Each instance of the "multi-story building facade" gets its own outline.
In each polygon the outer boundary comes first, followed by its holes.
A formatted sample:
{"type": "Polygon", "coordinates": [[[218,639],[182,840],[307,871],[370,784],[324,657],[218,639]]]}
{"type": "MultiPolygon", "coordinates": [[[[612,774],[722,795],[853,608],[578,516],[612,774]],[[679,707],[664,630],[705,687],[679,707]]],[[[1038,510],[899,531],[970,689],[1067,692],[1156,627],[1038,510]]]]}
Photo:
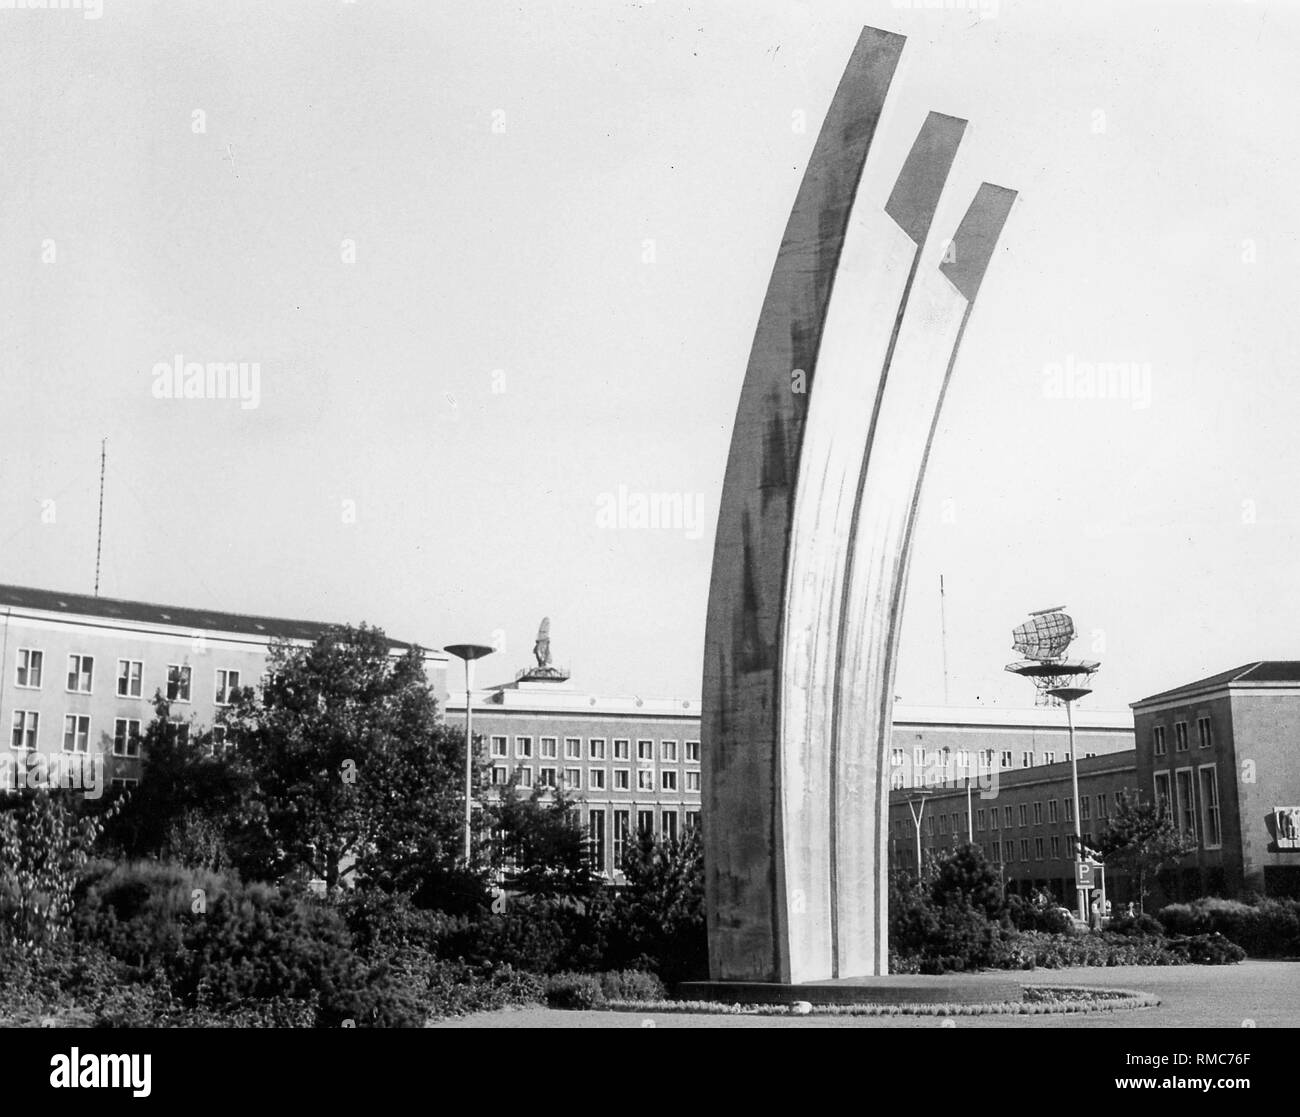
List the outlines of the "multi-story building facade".
{"type": "MultiPolygon", "coordinates": [[[[103,753],[111,781],[127,785],[137,782],[141,773],[140,735],[154,717],[153,700],[158,693],[165,697],[180,733],[191,723],[211,727],[235,689],[259,683],[272,639],[307,645],[329,629],[328,624],[161,605],[0,584],[0,712],[9,728],[7,765],[11,778],[17,762],[37,753],[83,756],[103,753]]],[[[446,653],[425,652],[426,670],[440,701],[446,693],[446,653]]],[[[410,645],[392,640],[393,654],[402,654],[410,645]]]]}
{"type": "MultiPolygon", "coordinates": [[[[1027,895],[1042,890],[1071,908],[1075,902],[1074,863],[1075,808],[1068,748],[1052,762],[1018,768],[977,769],[968,797],[965,775],[958,769],[923,786],[907,786],[891,793],[889,833],[891,865],[915,872],[919,847],[921,860],[971,840],[1001,873],[1009,891],[1027,895]]],[[[1083,738],[1078,733],[1079,827],[1084,845],[1091,848],[1125,793],[1134,794],[1138,788],[1134,748],[1086,753],[1083,738]]],[[[1108,871],[1106,883],[1107,898],[1113,902],[1137,900],[1126,874],[1108,871]]]]}
{"type": "Polygon", "coordinates": [[[1258,661],[1133,702],[1136,738],[1136,770],[1145,794],[1165,805],[1187,839],[1196,846],[1164,883],[1165,899],[1183,899],[1206,894],[1238,895],[1249,892],[1300,897],[1300,717],[1300,661],[1258,661]]]}
{"type": "MultiPolygon", "coordinates": [[[[532,678],[524,671],[518,680],[473,693],[473,729],[488,762],[491,785],[502,786],[515,778],[523,788],[564,786],[579,802],[579,811],[591,838],[593,854],[604,873],[615,876],[629,835],[645,830],[672,835],[698,823],[701,798],[700,699],[598,696],[578,690],[565,678],[532,678]]],[[[898,781],[909,784],[937,764],[956,764],[966,757],[991,756],[1002,777],[1056,767],[1068,756],[1068,732],[1061,711],[1043,708],[1021,709],[918,707],[896,706],[891,757],[898,781]]],[[[1133,736],[1128,711],[1113,714],[1081,712],[1075,720],[1081,757],[1126,751],[1132,761],[1133,736]]],[[[464,718],[465,697],[452,694],[447,703],[448,720],[464,718]]]]}

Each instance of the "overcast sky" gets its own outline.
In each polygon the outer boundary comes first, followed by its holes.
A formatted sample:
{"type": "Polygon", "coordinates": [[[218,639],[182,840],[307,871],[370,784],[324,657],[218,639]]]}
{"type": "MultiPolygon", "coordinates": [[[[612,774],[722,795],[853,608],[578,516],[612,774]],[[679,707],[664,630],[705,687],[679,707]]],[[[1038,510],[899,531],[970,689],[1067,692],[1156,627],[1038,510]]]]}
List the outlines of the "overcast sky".
{"type": "Polygon", "coordinates": [[[89,593],[93,582],[100,438],[108,437],[103,594],[311,619],[369,621],[422,644],[505,640],[478,680],[503,679],[525,664],[540,617],[551,616],[553,656],[595,692],[697,695],[716,508],[738,394],[770,265],[823,114],[863,23],[905,33],[909,45],[867,173],[892,178],[928,109],[971,120],[937,228],[951,227],[982,179],[1021,191],[966,336],[932,454],[915,543],[897,694],[911,704],[944,701],[938,581],[946,577],[948,694],[953,703],[1028,704],[1027,682],[1005,674],[1011,628],[1031,609],[1067,604],[1084,635],[1074,651],[1104,660],[1091,705],[1116,709],[1143,695],[1256,658],[1298,658],[1300,395],[1295,382],[1300,9],[1290,4],[999,3],[942,11],[875,2],[407,3],[155,3],[103,0],[102,11],[0,11],[0,580],[89,593]],[[258,402],[156,398],[154,367],[189,360],[258,362],[258,402]],[[608,522],[620,494],[673,493],[702,518],[648,530],[608,522]],[[1119,398],[1079,398],[1079,363],[1131,364],[1119,398]]]}

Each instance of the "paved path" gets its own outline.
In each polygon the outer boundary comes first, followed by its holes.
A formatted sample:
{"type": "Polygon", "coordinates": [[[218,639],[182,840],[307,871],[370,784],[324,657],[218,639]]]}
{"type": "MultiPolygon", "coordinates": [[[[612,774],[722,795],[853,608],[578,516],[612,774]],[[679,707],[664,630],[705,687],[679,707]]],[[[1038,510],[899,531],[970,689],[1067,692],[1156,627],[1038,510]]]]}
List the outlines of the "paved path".
{"type": "MultiPolygon", "coordinates": [[[[1253,1020],[1257,1027],[1295,1027],[1300,999],[1300,962],[1249,960],[1233,966],[1135,967],[1085,967],[1015,973],[1027,985],[1097,986],[1141,990],[1162,998],[1158,1008],[1105,1013],[964,1017],[954,1018],[957,1027],[1049,1027],[1241,1028],[1244,1020],[1253,1020]]],[[[655,1027],[852,1027],[857,1028],[938,1027],[939,1017],[785,1017],[558,1011],[539,1008],[487,1013],[434,1025],[440,1027],[532,1028],[543,1027],[596,1028],[637,1028],[652,1019],[655,1027]]]]}

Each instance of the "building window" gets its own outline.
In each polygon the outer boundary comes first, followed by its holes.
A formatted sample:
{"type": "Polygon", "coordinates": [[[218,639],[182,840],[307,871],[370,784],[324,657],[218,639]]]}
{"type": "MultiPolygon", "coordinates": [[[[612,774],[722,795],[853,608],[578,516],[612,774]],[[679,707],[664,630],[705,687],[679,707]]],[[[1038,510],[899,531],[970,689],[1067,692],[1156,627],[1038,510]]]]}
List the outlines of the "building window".
{"type": "Polygon", "coordinates": [[[1048,817],[1049,823],[1054,824],[1058,823],[1059,819],[1059,809],[1057,800],[1053,799],[1048,801],[1048,817]]]}
{"type": "Polygon", "coordinates": [[[190,666],[174,665],[168,665],[167,700],[172,701],[190,702],[191,698],[191,670],[190,666]]]}
{"type": "Polygon", "coordinates": [[[925,826],[927,835],[933,835],[934,831],[934,816],[932,815],[925,819],[925,826]]]}
{"type": "Polygon", "coordinates": [[[515,754],[517,758],[532,758],[533,754],[533,742],[531,736],[516,736],[515,743],[515,754]]]}
{"type": "Polygon", "coordinates": [[[678,816],[676,810],[666,810],[662,812],[661,818],[662,824],[661,835],[664,840],[675,840],[678,835],[678,816]]]}
{"type": "Polygon", "coordinates": [[[1020,854],[1021,860],[1027,862],[1029,859],[1029,841],[1026,837],[1020,840],[1020,854]]]}
{"type": "Polygon", "coordinates": [[[581,760],[581,739],[576,737],[565,737],[565,751],[564,755],[566,760],[581,760]]]}
{"type": "Polygon", "coordinates": [[[1085,794],[1080,797],[1080,818],[1082,822],[1091,819],[1091,801],[1088,795],[1085,794]]]}
{"type": "Polygon", "coordinates": [[[1004,860],[1008,862],[1014,862],[1015,858],[1014,847],[1014,841],[1010,840],[1003,841],[1003,852],[1004,860]]]}
{"type": "Polygon", "coordinates": [[[1033,766],[1034,756],[1033,751],[1022,751],[1022,768],[1028,768],[1033,766]]]}
{"type": "Polygon", "coordinates": [[[976,829],[983,832],[986,828],[986,810],[982,808],[977,810],[976,819],[976,829]]]}
{"type": "Polygon", "coordinates": [[[589,751],[589,759],[594,761],[598,760],[603,762],[606,758],[606,740],[603,738],[590,738],[588,743],[589,751]]]}
{"type": "Polygon", "coordinates": [[[661,740],[661,762],[674,763],[678,761],[678,742],[675,740],[661,740]]]}
{"type": "Polygon", "coordinates": [[[1097,794],[1097,819],[1105,819],[1107,816],[1107,798],[1105,793],[1097,794]]]}
{"type": "Polygon", "coordinates": [[[1175,778],[1179,824],[1181,831],[1193,839],[1196,839],[1196,815],[1194,785],[1191,769],[1180,769],[1175,774],[1175,778]]]}
{"type": "Polygon", "coordinates": [[[637,810],[637,832],[639,836],[653,835],[654,829],[654,812],[651,810],[637,810]]]}
{"type": "Polygon", "coordinates": [[[589,839],[589,850],[593,871],[604,873],[605,869],[605,812],[601,810],[590,810],[588,817],[589,839]]]}
{"type": "Polygon", "coordinates": [[[554,737],[540,737],[540,757],[543,759],[558,759],[558,740],[554,737]]]}
{"type": "Polygon", "coordinates": [[[1200,767],[1202,822],[1202,831],[1204,844],[1207,849],[1221,848],[1222,838],[1217,776],[1217,770],[1213,764],[1200,767]]]}
{"type": "Polygon", "coordinates": [[[18,750],[33,750],[37,748],[38,736],[39,714],[35,711],[14,710],[12,729],[11,748],[18,750]]]}
{"type": "Polygon", "coordinates": [[[17,652],[17,662],[16,685],[23,688],[40,689],[42,680],[43,660],[43,652],[35,649],[19,648],[17,652]]]}
{"type": "Polygon", "coordinates": [[[538,786],[544,789],[554,790],[557,785],[557,769],[552,766],[544,766],[539,768],[539,775],[538,786]]]}
{"type": "Polygon", "coordinates": [[[630,760],[630,741],[627,739],[614,739],[613,744],[613,760],[630,760]]]}
{"type": "Polygon", "coordinates": [[[1051,844],[1051,858],[1054,860],[1059,860],[1061,856],[1061,840],[1059,835],[1052,835],[1050,840],[1051,844]]]}
{"type": "Polygon", "coordinates": [[[1170,775],[1167,771],[1154,773],[1155,802],[1160,813],[1165,814],[1170,813],[1171,807],[1170,784],[1170,775]]]}
{"type": "Polygon", "coordinates": [[[521,765],[516,767],[516,773],[518,780],[518,786],[525,788],[531,788],[533,785],[533,770],[531,766],[521,765]]]}
{"type": "Polygon", "coordinates": [[[73,715],[65,715],[63,751],[67,752],[88,753],[90,726],[90,720],[89,716],[73,715]]]}
{"type": "Polygon", "coordinates": [[[71,654],[68,659],[67,691],[78,693],[91,693],[93,684],[93,672],[94,656],[71,654]]]}
{"type": "Polygon", "coordinates": [[[684,742],[684,758],[687,763],[700,763],[700,742],[688,740],[684,742]]]}
{"type": "Polygon", "coordinates": [[[1001,768],[1008,769],[1012,767],[1013,761],[1013,755],[1011,750],[1003,750],[1001,753],[1000,764],[1001,768]]]}
{"type": "Polygon", "coordinates": [[[605,790],[606,786],[606,771],[602,768],[590,768],[588,772],[588,786],[589,790],[605,790]]]}
{"type": "Polygon", "coordinates": [[[189,741],[190,727],[188,722],[177,719],[173,719],[168,723],[171,727],[171,735],[176,744],[182,748],[188,745],[189,741]]]}
{"type": "Polygon", "coordinates": [[[948,830],[948,814],[939,814],[938,829],[940,834],[946,833],[948,830]]]}
{"type": "Polygon", "coordinates": [[[142,691],[142,661],[119,659],[117,663],[117,673],[116,692],[119,697],[141,697],[142,691]]]}
{"type": "Polygon", "coordinates": [[[653,761],[653,740],[643,739],[638,739],[637,744],[637,757],[639,761],[653,761]]]}
{"type": "Polygon", "coordinates": [[[698,831],[700,824],[700,812],[697,810],[689,810],[684,813],[684,829],[687,831],[698,831]]]}
{"type": "Polygon", "coordinates": [[[1167,747],[1165,736],[1165,730],[1163,726],[1155,726],[1152,730],[1153,755],[1158,756],[1166,755],[1167,747]]]}
{"type": "Polygon", "coordinates": [[[1035,860],[1042,861],[1044,858],[1044,838],[1040,837],[1035,837],[1035,860]]]}
{"type": "Polygon", "coordinates": [[[699,792],[701,789],[701,772],[688,770],[685,774],[685,790],[689,792],[699,792]]]}
{"type": "Polygon", "coordinates": [[[624,768],[616,768],[613,772],[613,786],[615,790],[630,790],[630,769],[624,768]]]}
{"type": "Polygon", "coordinates": [[[1028,812],[1027,804],[1022,803],[1018,805],[1018,825],[1023,828],[1027,825],[1028,817],[1027,810],[1028,812]]]}
{"type": "Polygon", "coordinates": [[[1185,752],[1188,748],[1188,741],[1187,726],[1185,722],[1176,722],[1174,727],[1175,731],[1175,749],[1179,752],[1185,752]]]}
{"type": "Polygon", "coordinates": [[[637,774],[637,790],[654,791],[654,773],[652,769],[638,769],[637,774]]]}
{"type": "Polygon", "coordinates": [[[677,791],[677,773],[675,770],[667,769],[661,771],[661,790],[666,791],[677,791]]]}
{"type": "Polygon", "coordinates": [[[1203,749],[1210,748],[1212,744],[1211,722],[1209,717],[1202,717],[1197,720],[1199,747],[1203,749]]]}
{"type": "Polygon", "coordinates": [[[240,671],[231,669],[218,669],[216,673],[216,691],[215,704],[220,705],[228,705],[234,703],[235,693],[240,687],[240,671]]]}
{"type": "Polygon", "coordinates": [[[1043,755],[1043,764],[1048,765],[1055,763],[1055,751],[1045,751],[1043,755]]]}
{"type": "Polygon", "coordinates": [[[615,871],[621,871],[627,850],[630,827],[630,812],[626,810],[614,810],[613,815],[613,866],[615,871]]]}
{"type": "Polygon", "coordinates": [[[1070,823],[1074,821],[1074,804],[1072,799],[1063,799],[1064,819],[1065,823],[1070,823]]]}
{"type": "Polygon", "coordinates": [[[924,777],[926,757],[926,751],[924,747],[915,747],[913,750],[913,787],[919,787],[924,785],[924,777]]]}
{"type": "Polygon", "coordinates": [[[504,786],[508,781],[508,768],[504,765],[494,765],[491,770],[491,784],[494,786],[504,786]]]}
{"type": "Polygon", "coordinates": [[[570,790],[581,790],[581,770],[578,768],[569,767],[564,769],[564,783],[566,788],[570,790]]]}
{"type": "Polygon", "coordinates": [[[138,778],[126,777],[113,777],[110,782],[110,787],[115,790],[126,790],[138,786],[139,782],[138,778]]]}
{"type": "Polygon", "coordinates": [[[1043,815],[1042,809],[1043,805],[1041,801],[1035,801],[1033,804],[1033,821],[1035,825],[1042,825],[1043,815]]]}
{"type": "Polygon", "coordinates": [[[990,829],[996,832],[999,828],[999,811],[997,807],[990,808],[990,829]]]}
{"type": "Polygon", "coordinates": [[[493,735],[491,738],[491,756],[494,758],[504,758],[508,756],[508,740],[506,736],[500,735],[493,735]]]}
{"type": "Polygon", "coordinates": [[[113,744],[112,749],[114,756],[120,757],[137,758],[140,752],[139,744],[140,726],[140,721],[135,719],[120,719],[115,719],[113,744]]]}

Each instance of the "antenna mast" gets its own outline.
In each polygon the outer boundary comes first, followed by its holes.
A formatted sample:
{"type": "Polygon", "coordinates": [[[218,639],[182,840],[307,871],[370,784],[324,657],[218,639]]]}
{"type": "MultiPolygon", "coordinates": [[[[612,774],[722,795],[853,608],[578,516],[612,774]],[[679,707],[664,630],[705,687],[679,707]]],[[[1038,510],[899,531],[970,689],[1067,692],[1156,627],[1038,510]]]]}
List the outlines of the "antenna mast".
{"type": "Polygon", "coordinates": [[[949,682],[946,637],[946,617],[944,583],[944,578],[941,572],[939,579],[941,624],[941,647],[944,693],[945,706],[949,703],[949,682]]]}
{"type": "Polygon", "coordinates": [[[99,505],[94,590],[94,596],[98,596],[99,592],[101,561],[105,468],[106,458],[106,437],[101,439],[101,464],[99,494],[99,505]]]}

